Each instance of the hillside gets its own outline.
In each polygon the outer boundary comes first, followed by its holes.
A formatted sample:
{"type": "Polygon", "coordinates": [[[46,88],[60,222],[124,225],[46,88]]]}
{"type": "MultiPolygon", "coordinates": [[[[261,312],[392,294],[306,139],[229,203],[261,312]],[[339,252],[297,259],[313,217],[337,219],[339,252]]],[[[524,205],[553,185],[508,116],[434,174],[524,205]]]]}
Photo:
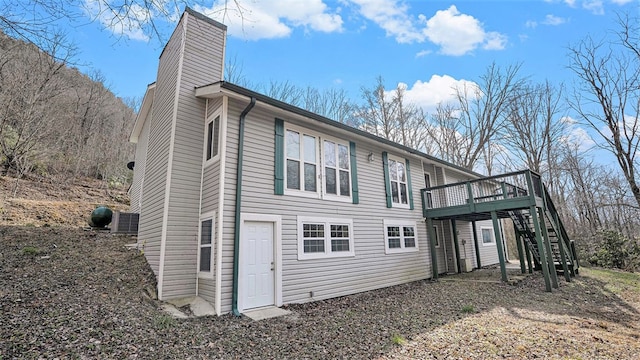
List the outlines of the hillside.
{"type": "Polygon", "coordinates": [[[582,268],[580,276],[550,293],[544,292],[542,277],[536,274],[515,285],[501,284],[497,273],[475,271],[464,276],[445,276],[438,282],[422,281],[324,301],[287,306],[293,315],[255,322],[245,317],[230,316],[176,319],[161,311],[161,302],[154,300],[155,279],[143,255],[124,246],[136,240],[128,236],[113,236],[107,232],[84,230],[84,221],[94,206],[103,204],[126,209],[125,189],[113,190],[96,181],[84,180],[66,184],[20,180],[15,198],[9,198],[15,179],[1,177],[0,192],[3,197],[0,233],[0,359],[76,358],[81,359],[308,359],[498,359],[551,358],[592,359],[640,359],[640,274],[582,268]]]}
{"type": "Polygon", "coordinates": [[[107,206],[114,210],[128,211],[129,204],[125,186],[109,187],[106,182],[89,178],[85,178],[61,183],[54,182],[49,179],[18,179],[0,175],[0,225],[56,226],[77,227],[87,226],[87,222],[93,209],[101,205],[107,206]]]}

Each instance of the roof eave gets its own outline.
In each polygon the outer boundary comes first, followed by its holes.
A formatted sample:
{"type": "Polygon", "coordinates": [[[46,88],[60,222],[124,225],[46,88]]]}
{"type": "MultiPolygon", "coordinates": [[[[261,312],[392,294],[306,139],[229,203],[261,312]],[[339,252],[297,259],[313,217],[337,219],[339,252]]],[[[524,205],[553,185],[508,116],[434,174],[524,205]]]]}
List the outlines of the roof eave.
{"type": "Polygon", "coordinates": [[[136,117],[135,123],[129,139],[130,143],[137,143],[140,134],[144,125],[145,120],[147,116],[151,110],[154,98],[156,82],[149,84],[146,91],[139,111],[136,117]]]}

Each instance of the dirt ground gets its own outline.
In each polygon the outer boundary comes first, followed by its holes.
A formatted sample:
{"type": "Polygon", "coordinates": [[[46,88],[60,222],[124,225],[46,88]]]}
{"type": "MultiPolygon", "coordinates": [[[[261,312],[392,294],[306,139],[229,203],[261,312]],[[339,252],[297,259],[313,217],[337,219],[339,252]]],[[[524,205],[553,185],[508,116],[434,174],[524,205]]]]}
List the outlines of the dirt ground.
{"type": "Polygon", "coordinates": [[[105,182],[93,179],[77,179],[72,181],[56,182],[44,179],[17,179],[0,175],[0,225],[60,226],[66,226],[77,227],[86,226],[92,211],[97,207],[103,205],[115,210],[123,211],[129,209],[129,202],[125,187],[115,188],[108,187],[105,182]]]}
{"type": "Polygon", "coordinates": [[[126,247],[134,238],[84,229],[89,212],[99,203],[125,208],[124,190],[108,190],[89,181],[74,185],[20,184],[17,199],[4,197],[12,179],[0,179],[3,202],[0,238],[0,359],[44,359],[48,358],[107,359],[528,359],[640,359],[640,275],[599,269],[584,269],[570,284],[561,279],[559,288],[547,294],[540,274],[528,276],[513,285],[501,283],[495,269],[458,277],[449,275],[437,282],[423,281],[324,301],[286,306],[292,315],[257,322],[229,315],[182,319],[175,319],[163,312],[158,301],[153,299],[155,279],[143,255],[126,247]]]}

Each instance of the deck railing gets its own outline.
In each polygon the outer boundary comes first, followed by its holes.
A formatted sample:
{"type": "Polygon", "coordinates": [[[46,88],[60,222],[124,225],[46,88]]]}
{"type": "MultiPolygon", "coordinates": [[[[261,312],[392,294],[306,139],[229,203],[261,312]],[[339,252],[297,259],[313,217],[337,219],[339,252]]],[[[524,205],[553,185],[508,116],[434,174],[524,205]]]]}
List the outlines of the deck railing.
{"type": "Polygon", "coordinates": [[[426,188],[421,190],[424,209],[436,209],[450,207],[469,205],[470,202],[476,204],[498,200],[522,197],[527,197],[534,193],[536,197],[541,197],[543,193],[540,175],[530,170],[521,171],[476,179],[426,188]]]}

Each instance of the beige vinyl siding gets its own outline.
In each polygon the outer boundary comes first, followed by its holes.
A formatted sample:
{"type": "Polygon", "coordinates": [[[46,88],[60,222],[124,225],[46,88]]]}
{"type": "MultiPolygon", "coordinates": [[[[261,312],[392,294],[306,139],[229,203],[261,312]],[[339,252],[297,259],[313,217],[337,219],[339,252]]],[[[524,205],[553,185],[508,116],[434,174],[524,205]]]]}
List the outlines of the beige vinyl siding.
{"type": "MultiPolygon", "coordinates": [[[[239,116],[249,103],[245,102],[234,101],[230,99],[228,105],[226,134],[222,134],[226,139],[226,150],[224,187],[223,202],[223,236],[220,242],[222,248],[221,271],[221,313],[231,312],[233,277],[233,260],[234,244],[235,222],[235,204],[237,169],[238,141],[239,127],[239,116]]],[[[245,165],[245,169],[244,178],[252,176],[252,170],[245,165]]],[[[246,197],[246,187],[243,187],[243,193],[246,197]]],[[[251,114],[247,118],[252,118],[251,114]]],[[[245,162],[248,156],[245,156],[245,162]]]]}
{"type": "Polygon", "coordinates": [[[173,107],[176,90],[176,84],[178,76],[178,66],[181,46],[180,41],[182,34],[182,27],[178,26],[163,51],[158,68],[158,77],[157,81],[149,133],[149,141],[145,171],[144,188],[140,218],[138,238],[140,243],[144,244],[144,253],[155,274],[159,277],[159,271],[165,198],[165,188],[166,188],[173,115],[173,107]]]}
{"type": "MultiPolygon", "coordinates": [[[[220,161],[217,161],[204,167],[202,177],[201,214],[210,213],[218,210],[219,198],[220,172],[220,161]]],[[[212,250],[212,278],[198,278],[198,295],[212,304],[215,304],[215,283],[217,274],[215,274],[217,260],[217,248],[219,244],[217,227],[219,226],[217,218],[214,218],[214,228],[212,250]]],[[[222,98],[209,100],[208,99],[206,120],[208,119],[222,107],[222,98]]],[[[203,162],[204,150],[201,156],[203,162]]],[[[203,127],[206,122],[203,118],[203,127]]],[[[221,139],[224,134],[219,134],[221,139]]]]}
{"type": "MultiPolygon", "coordinates": [[[[345,134],[308,128],[343,140],[356,142],[357,166],[360,204],[315,199],[286,195],[274,195],[274,114],[258,104],[247,116],[244,150],[243,182],[242,186],[243,198],[242,209],[243,213],[276,214],[282,216],[283,290],[283,303],[295,303],[334,297],[393,285],[429,277],[431,273],[426,228],[422,218],[419,190],[424,181],[420,159],[410,158],[412,179],[415,210],[386,208],[385,191],[380,148],[345,134]],[[297,215],[331,218],[342,217],[353,219],[355,257],[306,260],[298,261],[297,215]],[[416,222],[419,251],[385,255],[383,219],[411,220],[416,222]],[[367,155],[371,152],[376,154],[376,162],[367,162],[367,155]],[[314,291],[314,297],[310,298],[310,291],[314,291]]],[[[230,312],[231,298],[233,243],[233,208],[234,204],[238,122],[239,113],[245,108],[247,102],[230,101],[229,108],[227,174],[225,181],[225,232],[223,247],[222,312],[230,312]]],[[[393,156],[405,158],[405,154],[389,152],[393,156]]]]}
{"type": "MultiPolygon", "coordinates": [[[[220,165],[220,161],[216,161],[205,166],[203,170],[203,178],[201,206],[201,214],[217,211],[218,207],[219,199],[220,165]]],[[[222,98],[218,99],[210,100],[207,106],[207,119],[210,119],[212,115],[222,107],[222,98]]],[[[218,134],[219,138],[222,139],[223,134],[218,134]]],[[[203,162],[204,161],[202,152],[200,156],[203,162]]],[[[203,120],[203,127],[205,124],[205,120],[203,120]]],[[[204,132],[206,129],[202,128],[204,132]]]]}
{"type": "Polygon", "coordinates": [[[147,158],[147,150],[149,138],[151,118],[151,110],[144,120],[144,124],[138,139],[136,147],[134,171],[131,188],[129,192],[130,202],[130,212],[136,213],[140,212],[143,188],[143,182],[147,158]]]}
{"type": "Polygon", "coordinates": [[[458,232],[458,238],[460,246],[460,256],[462,260],[466,258],[471,259],[474,265],[474,268],[477,267],[477,263],[475,253],[475,247],[474,243],[472,230],[472,226],[471,222],[465,221],[456,221],[456,225],[458,232]],[[463,241],[465,243],[463,246],[463,241]]]}
{"type": "Polygon", "coordinates": [[[206,100],[195,98],[193,89],[197,86],[220,80],[222,56],[220,52],[223,47],[224,33],[221,29],[207,24],[198,18],[189,15],[182,21],[186,23],[186,35],[184,39],[184,54],[178,86],[179,91],[177,101],[173,155],[167,226],[163,291],[163,298],[168,299],[195,295],[196,287],[198,232],[200,212],[200,188],[203,160],[204,126],[206,107],[206,100]]]}
{"type": "MultiPolygon", "coordinates": [[[[492,220],[486,220],[484,221],[477,221],[476,226],[478,238],[478,242],[480,253],[482,266],[485,266],[499,263],[496,243],[489,245],[484,245],[482,241],[482,228],[491,228],[493,233],[492,220]]],[[[494,240],[496,240],[495,237],[494,235],[494,240]]]]}

